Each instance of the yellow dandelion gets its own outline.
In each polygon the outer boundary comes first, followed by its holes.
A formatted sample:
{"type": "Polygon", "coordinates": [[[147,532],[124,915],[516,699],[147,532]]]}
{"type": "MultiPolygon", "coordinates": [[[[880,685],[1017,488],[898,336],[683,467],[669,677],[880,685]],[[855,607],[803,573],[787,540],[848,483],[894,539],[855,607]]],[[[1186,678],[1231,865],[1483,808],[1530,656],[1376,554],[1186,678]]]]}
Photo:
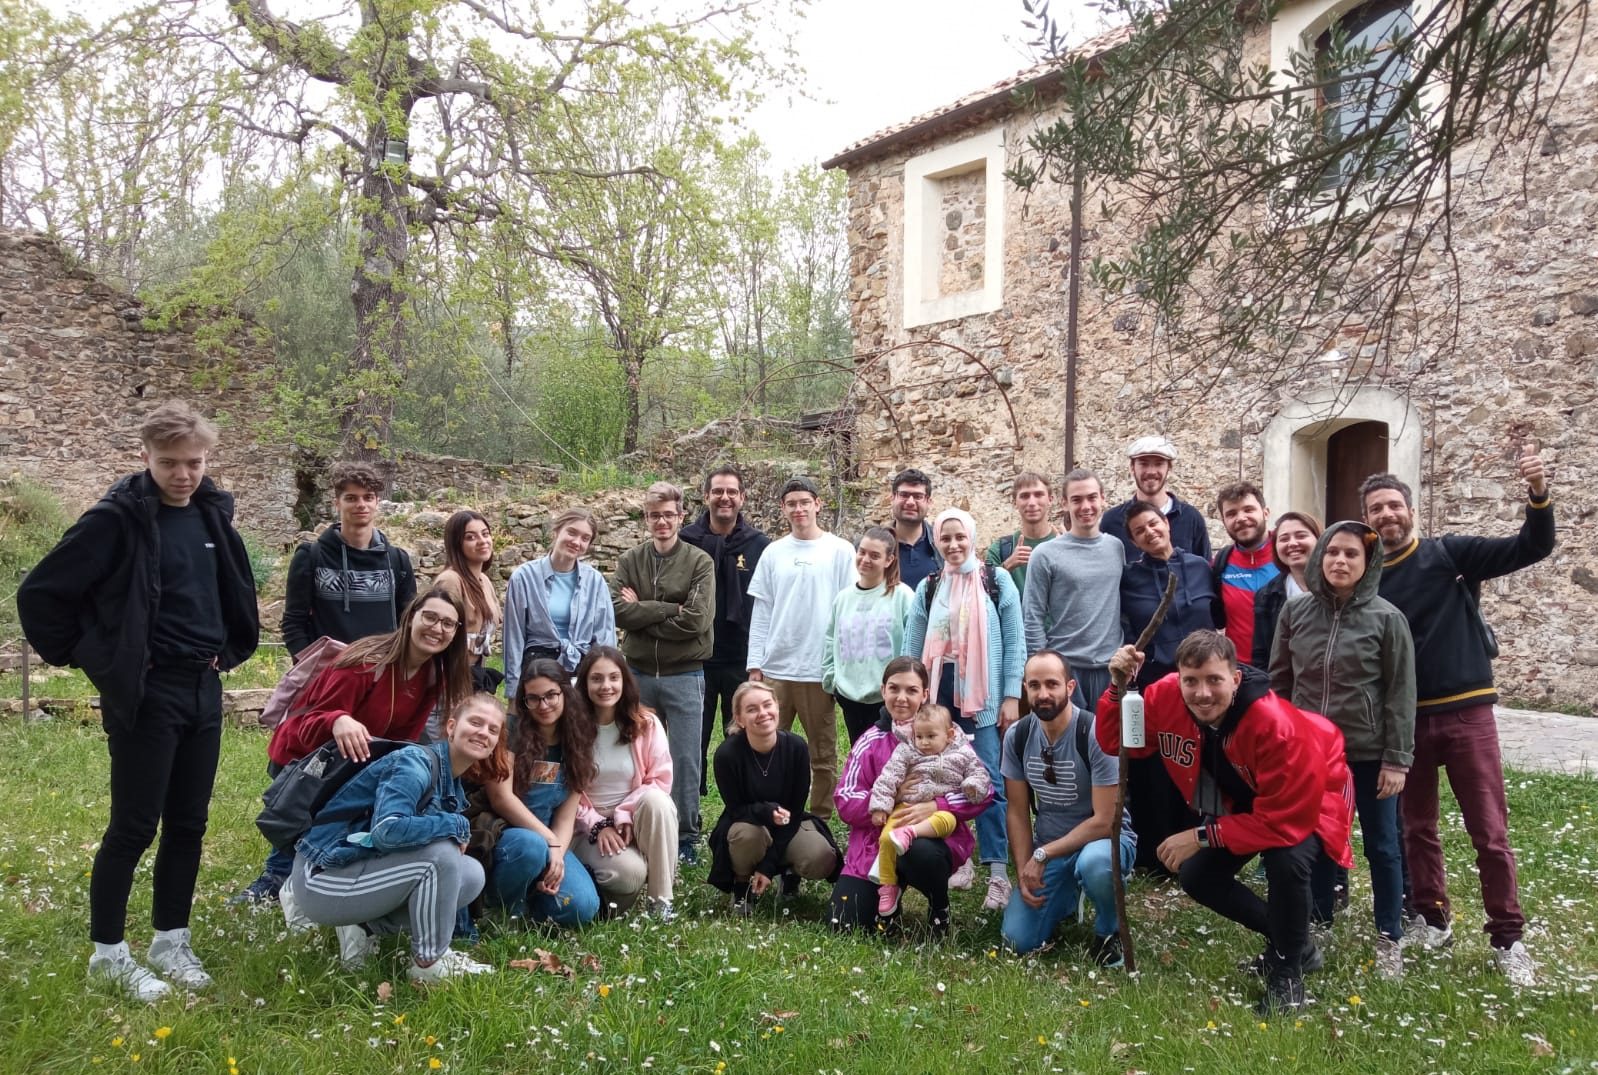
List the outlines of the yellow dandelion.
{"type": "Polygon", "coordinates": [[[773,1033],[779,1034],[783,1033],[785,1028],[779,1024],[773,1027],[773,1033]]]}
{"type": "Polygon", "coordinates": [[[600,984],[597,989],[598,995],[602,998],[608,997],[611,992],[611,987],[607,984],[600,984]]]}
{"type": "Polygon", "coordinates": [[[401,1013],[393,1016],[393,1021],[394,1025],[403,1025],[407,1014],[401,1013]]]}
{"type": "Polygon", "coordinates": [[[1304,1024],[1303,1024],[1302,1020],[1295,1020],[1294,1025],[1294,1029],[1302,1029],[1304,1024]]]}
{"type": "Polygon", "coordinates": [[[170,1036],[173,1029],[169,1026],[163,1026],[158,1028],[153,1032],[153,1036],[158,1040],[163,1040],[170,1036]]]}
{"type": "Polygon", "coordinates": [[[229,1066],[229,1075],[240,1075],[239,1067],[234,1066],[229,1066]]]}
{"type": "Polygon", "coordinates": [[[132,1062],[137,1063],[141,1061],[141,1054],[136,1052],[132,1054],[130,1058],[132,1062]]]}
{"type": "Polygon", "coordinates": [[[1362,999],[1357,993],[1348,998],[1350,1005],[1358,1006],[1362,1004],[1362,999]]]}
{"type": "Polygon", "coordinates": [[[442,1068],[443,1064],[441,1060],[437,1057],[430,1057],[428,1065],[430,1069],[435,1070],[442,1068]]]}
{"type": "Polygon", "coordinates": [[[438,1039],[433,1035],[430,1034],[425,1036],[424,1041],[426,1045],[430,1047],[436,1044],[438,1039]]]}
{"type": "Polygon", "coordinates": [[[1041,1047],[1047,1044],[1046,1038],[1042,1035],[1037,1035],[1037,1042],[1041,1047]]]}
{"type": "Polygon", "coordinates": [[[229,1056],[227,1059],[227,1064],[231,1067],[236,1067],[238,1062],[235,1057],[229,1056]]]}
{"type": "Polygon", "coordinates": [[[1257,1023],[1257,1028],[1262,1031],[1267,1030],[1267,1023],[1263,1022],[1257,1023]]]}
{"type": "Polygon", "coordinates": [[[1217,1024],[1212,1020],[1208,1020],[1206,1024],[1206,1030],[1217,1030],[1217,1024]]]}
{"type": "Polygon", "coordinates": [[[715,1070],[718,1074],[724,1072],[725,1072],[727,1066],[725,1061],[718,1061],[715,1070]]]}
{"type": "Polygon", "coordinates": [[[987,953],[987,957],[991,960],[997,958],[997,953],[996,949],[990,949],[987,953]]]}
{"type": "Polygon", "coordinates": [[[1079,1000],[1079,1005],[1085,1008],[1091,1006],[1091,1001],[1085,998],[1079,1000]]]}
{"type": "Polygon", "coordinates": [[[123,1047],[125,1040],[122,1036],[114,1036],[111,1043],[114,1048],[119,1048],[123,1047]]]}

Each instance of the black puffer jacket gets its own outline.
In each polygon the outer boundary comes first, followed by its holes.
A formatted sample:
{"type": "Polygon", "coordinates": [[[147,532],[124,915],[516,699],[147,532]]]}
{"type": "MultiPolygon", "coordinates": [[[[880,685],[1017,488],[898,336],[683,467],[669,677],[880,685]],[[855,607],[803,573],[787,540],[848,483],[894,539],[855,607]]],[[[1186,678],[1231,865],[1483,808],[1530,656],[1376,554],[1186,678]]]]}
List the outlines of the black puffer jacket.
{"type": "MultiPolygon", "coordinates": [[[[132,728],[141,702],[150,658],[150,637],[161,595],[158,517],[159,491],[147,471],[122,478],[67,531],[55,548],[30,571],[16,595],[19,615],[28,642],[52,665],[80,667],[100,692],[102,719],[107,727],[132,728]]],[[[242,540],[232,524],[234,499],[206,477],[190,500],[200,511],[217,550],[218,585],[226,640],[217,662],[222,671],[248,660],[260,641],[254,577],[242,540]]]]}

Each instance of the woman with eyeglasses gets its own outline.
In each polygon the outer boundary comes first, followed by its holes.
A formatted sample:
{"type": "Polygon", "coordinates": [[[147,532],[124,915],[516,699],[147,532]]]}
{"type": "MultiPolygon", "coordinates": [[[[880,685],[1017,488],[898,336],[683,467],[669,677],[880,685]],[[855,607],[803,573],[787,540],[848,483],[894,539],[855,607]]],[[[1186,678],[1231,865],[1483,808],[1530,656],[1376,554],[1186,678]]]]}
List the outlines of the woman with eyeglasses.
{"type": "MultiPolygon", "coordinates": [[[[534,923],[577,927],[595,919],[601,906],[594,882],[573,849],[575,822],[581,799],[597,774],[594,757],[595,728],[562,666],[548,658],[527,660],[511,707],[517,719],[509,770],[503,778],[485,784],[487,803],[504,825],[493,845],[487,893],[489,900],[534,923]]],[[[474,819],[474,833],[484,827],[482,820],[474,819]]]]}
{"type": "MultiPolygon", "coordinates": [[[[370,757],[368,742],[374,737],[417,742],[436,705],[449,713],[472,693],[467,647],[463,629],[464,608],[450,592],[434,588],[416,598],[404,609],[397,630],[353,642],[306,686],[297,710],[275,728],[268,748],[271,775],[333,740],[345,757],[364,762],[370,757]]],[[[257,882],[282,879],[290,863],[278,863],[283,854],[275,851],[257,882]]],[[[286,914],[291,913],[293,895],[279,892],[286,914]]]]}

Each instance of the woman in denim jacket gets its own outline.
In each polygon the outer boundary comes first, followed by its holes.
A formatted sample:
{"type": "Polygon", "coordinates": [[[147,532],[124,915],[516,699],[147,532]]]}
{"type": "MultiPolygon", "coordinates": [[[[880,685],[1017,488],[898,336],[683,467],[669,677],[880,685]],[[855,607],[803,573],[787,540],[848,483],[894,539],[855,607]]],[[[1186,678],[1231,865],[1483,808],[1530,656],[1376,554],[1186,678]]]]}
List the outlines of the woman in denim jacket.
{"type": "Polygon", "coordinates": [[[335,793],[323,812],[362,811],[360,817],[317,824],[297,843],[293,880],[300,910],[312,922],[337,927],[345,967],[358,968],[374,952],[377,934],[409,932],[412,951],[409,979],[426,982],[493,970],[449,947],[458,909],[474,899],[485,884],[481,865],[464,853],[469,837],[462,777],[484,783],[504,777],[509,767],[503,744],[505,712],[493,698],[480,694],[459,705],[445,726],[445,739],[429,745],[405,747],[369,764],[335,793]]]}

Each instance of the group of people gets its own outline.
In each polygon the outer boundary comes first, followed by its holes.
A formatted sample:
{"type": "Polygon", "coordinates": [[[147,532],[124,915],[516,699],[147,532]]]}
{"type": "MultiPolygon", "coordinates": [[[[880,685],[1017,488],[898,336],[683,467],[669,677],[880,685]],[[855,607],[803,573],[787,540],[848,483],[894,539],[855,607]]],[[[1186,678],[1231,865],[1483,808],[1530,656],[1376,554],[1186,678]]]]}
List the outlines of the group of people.
{"type": "MultiPolygon", "coordinates": [[[[1091,900],[1092,958],[1106,967],[1122,962],[1112,885],[1137,864],[1171,873],[1196,901],[1262,935],[1263,1013],[1303,1004],[1303,976],[1321,965],[1310,922],[1331,919],[1347,889],[1352,815],[1357,810],[1370,871],[1378,971],[1401,976],[1405,941],[1441,947],[1453,940],[1438,830],[1438,773],[1445,767],[1475,847],[1494,962],[1515,984],[1531,984],[1493,713],[1492,636],[1477,607],[1479,583],[1539,561],[1554,545],[1553,515],[1543,465],[1534,453],[1519,460],[1531,494],[1518,536],[1416,538],[1411,489],[1391,474],[1372,475],[1360,489],[1364,517],[1327,526],[1303,511],[1271,516],[1258,486],[1238,481],[1218,491],[1214,511],[1231,542],[1212,556],[1205,514],[1167,491],[1176,446],[1153,435],[1127,449],[1134,496],[1112,507],[1096,474],[1074,469],[1058,487],[1028,471],[1010,485],[1018,525],[985,545],[968,511],[934,508],[931,476],[909,468],[891,478],[891,520],[849,542],[825,530],[818,486],[797,476],[777,490],[789,533],[773,540],[745,519],[743,477],[728,465],[705,477],[703,515],[689,523],[682,489],[660,481],[642,496],[648,540],[623,554],[609,580],[585,560],[599,523],[579,507],[552,520],[547,555],[516,568],[500,604],[489,520],[461,510],[445,524],[445,569],[420,594],[410,558],[377,528],[382,479],[371,467],[341,463],[330,476],[338,521],[292,556],[282,621],[284,643],[311,674],[267,745],[272,777],[328,746],[361,766],[292,846],[272,851],[239,902],[280,901],[289,920],[335,926],[345,963],[363,963],[383,932],[407,932],[416,981],[491,970],[450,944],[484,907],[564,927],[637,904],[669,920],[679,867],[699,861],[701,802],[713,773],[723,810],[707,838],[709,883],[727,892],[735,915],[809,880],[829,882],[834,927],[897,930],[906,888],[923,893],[934,935],[949,929],[949,893],[987,870],[985,901],[1016,952],[1037,951],[1091,900]],[[1143,694],[1147,745],[1128,747],[1130,799],[1113,848],[1123,701],[1132,691],[1143,694]],[[1263,897],[1238,874],[1258,855],[1267,881],[1263,897]],[[840,773],[837,710],[850,741],[840,773]],[[503,675],[487,663],[503,637],[503,675]]],[[[217,431],[185,403],[159,406],[142,426],[144,471],[118,481],[28,576],[17,598],[25,633],[47,662],[81,666],[99,688],[111,760],[111,819],[91,876],[91,973],[144,1000],[209,984],[187,926],[221,736],[220,673],[248,658],[260,634],[253,579],[226,495],[203,473],[217,431]],[[152,946],[141,963],[123,936],[132,871],[159,829],[152,946]]]]}

